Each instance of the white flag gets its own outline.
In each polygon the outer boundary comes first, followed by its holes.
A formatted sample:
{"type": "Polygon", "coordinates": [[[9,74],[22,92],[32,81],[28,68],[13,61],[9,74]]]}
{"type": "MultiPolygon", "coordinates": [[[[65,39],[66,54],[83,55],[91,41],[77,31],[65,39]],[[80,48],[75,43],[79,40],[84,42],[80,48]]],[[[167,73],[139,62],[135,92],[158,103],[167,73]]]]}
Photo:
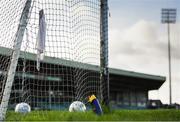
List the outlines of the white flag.
{"type": "Polygon", "coordinates": [[[37,53],[37,65],[36,67],[39,72],[40,69],[40,61],[44,59],[45,44],[46,36],[46,26],[45,17],[43,9],[39,11],[39,27],[37,39],[36,45],[37,53]]]}

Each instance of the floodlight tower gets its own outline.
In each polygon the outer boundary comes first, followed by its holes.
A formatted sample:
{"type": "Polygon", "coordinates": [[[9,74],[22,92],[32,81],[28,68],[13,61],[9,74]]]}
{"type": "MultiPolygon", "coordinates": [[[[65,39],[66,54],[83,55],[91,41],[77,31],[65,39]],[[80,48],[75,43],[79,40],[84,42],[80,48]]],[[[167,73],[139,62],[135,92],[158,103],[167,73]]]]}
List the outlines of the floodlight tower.
{"type": "Polygon", "coordinates": [[[176,9],[172,8],[163,8],[162,11],[162,21],[161,19],[162,24],[167,24],[168,36],[168,53],[169,69],[169,102],[171,106],[172,103],[172,91],[171,87],[172,89],[171,82],[171,51],[170,36],[170,24],[175,24],[176,22],[176,9]]]}

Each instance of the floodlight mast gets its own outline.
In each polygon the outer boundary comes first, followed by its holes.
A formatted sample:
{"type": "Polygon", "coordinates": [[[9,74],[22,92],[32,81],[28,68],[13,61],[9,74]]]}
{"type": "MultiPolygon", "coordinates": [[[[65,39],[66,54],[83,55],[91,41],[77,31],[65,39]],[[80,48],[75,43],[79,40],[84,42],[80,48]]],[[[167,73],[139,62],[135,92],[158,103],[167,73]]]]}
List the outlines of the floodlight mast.
{"type": "Polygon", "coordinates": [[[167,28],[168,32],[167,31],[168,37],[168,53],[169,69],[169,102],[171,106],[172,103],[172,87],[171,82],[172,84],[171,79],[171,51],[170,36],[170,24],[175,24],[176,22],[176,9],[172,8],[163,8],[162,11],[162,21],[161,19],[162,24],[167,24],[167,28]]]}

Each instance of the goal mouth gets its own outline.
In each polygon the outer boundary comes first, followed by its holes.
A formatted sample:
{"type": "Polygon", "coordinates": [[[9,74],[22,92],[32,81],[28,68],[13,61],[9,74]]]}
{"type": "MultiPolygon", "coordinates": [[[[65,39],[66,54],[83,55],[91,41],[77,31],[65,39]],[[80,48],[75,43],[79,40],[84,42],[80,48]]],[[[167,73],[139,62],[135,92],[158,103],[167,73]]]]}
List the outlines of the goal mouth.
{"type": "Polygon", "coordinates": [[[102,16],[102,10],[106,10],[104,14],[107,14],[107,1],[102,4],[102,0],[45,0],[47,1],[39,0],[15,0],[11,2],[10,1],[2,0],[0,3],[0,51],[0,74],[0,94],[1,110],[0,119],[4,118],[7,109],[12,110],[16,104],[23,102],[27,103],[34,110],[68,109],[69,104],[74,100],[84,101],[89,95],[93,94],[102,99],[102,89],[106,89],[102,83],[102,82],[108,73],[107,67],[108,63],[107,47],[107,16],[102,16]]]}

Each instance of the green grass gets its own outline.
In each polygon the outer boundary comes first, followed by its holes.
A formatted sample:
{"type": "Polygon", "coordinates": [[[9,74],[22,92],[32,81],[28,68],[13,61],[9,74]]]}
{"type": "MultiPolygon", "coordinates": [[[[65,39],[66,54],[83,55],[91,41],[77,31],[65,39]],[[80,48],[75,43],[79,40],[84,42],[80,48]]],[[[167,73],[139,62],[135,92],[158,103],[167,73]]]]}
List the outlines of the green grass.
{"type": "Polygon", "coordinates": [[[180,121],[180,110],[172,110],[174,109],[169,110],[163,109],[165,110],[119,110],[113,111],[109,113],[99,116],[95,115],[94,113],[90,111],[82,113],[78,113],[78,112],[71,113],[67,111],[34,111],[28,114],[24,115],[12,112],[13,111],[9,111],[7,114],[6,120],[9,121],[9,120],[18,121],[180,121]]]}

